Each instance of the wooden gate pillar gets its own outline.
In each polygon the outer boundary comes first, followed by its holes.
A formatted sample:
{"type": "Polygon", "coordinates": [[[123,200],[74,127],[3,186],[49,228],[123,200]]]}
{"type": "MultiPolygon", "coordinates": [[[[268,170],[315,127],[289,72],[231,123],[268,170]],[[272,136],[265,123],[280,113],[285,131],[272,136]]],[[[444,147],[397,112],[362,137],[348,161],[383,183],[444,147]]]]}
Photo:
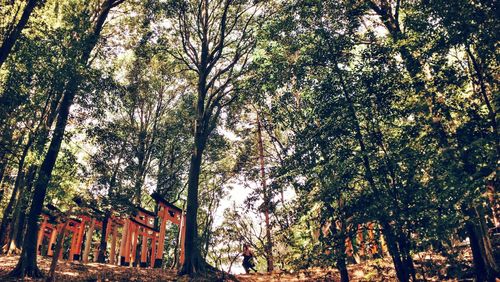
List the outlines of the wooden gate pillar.
{"type": "Polygon", "coordinates": [[[88,230],[86,236],[85,247],[83,255],[83,262],[86,263],[88,262],[88,258],[92,244],[92,239],[94,231],[95,225],[95,219],[92,219],[88,230]]]}
{"type": "Polygon", "coordinates": [[[141,248],[141,258],[140,267],[147,267],[147,253],[148,249],[147,242],[148,241],[147,230],[146,231],[143,227],[142,239],[141,248]]]}
{"type": "Polygon", "coordinates": [[[120,247],[120,264],[121,266],[125,266],[126,252],[126,248],[128,245],[127,243],[128,239],[129,223],[129,219],[126,219],[122,231],[120,247]]]}
{"type": "MultiPolygon", "coordinates": [[[[43,241],[44,233],[45,233],[45,229],[47,222],[47,217],[45,216],[43,216],[43,221],[40,226],[37,239],[37,251],[40,256],[41,254],[41,249],[43,241]]],[[[50,246],[49,247],[50,249],[50,246]]]]}
{"type": "Polygon", "coordinates": [[[161,211],[160,212],[160,230],[158,240],[158,246],[156,252],[157,252],[156,257],[153,268],[161,268],[163,260],[164,243],[165,239],[166,225],[167,213],[167,209],[163,207],[161,211]]]}

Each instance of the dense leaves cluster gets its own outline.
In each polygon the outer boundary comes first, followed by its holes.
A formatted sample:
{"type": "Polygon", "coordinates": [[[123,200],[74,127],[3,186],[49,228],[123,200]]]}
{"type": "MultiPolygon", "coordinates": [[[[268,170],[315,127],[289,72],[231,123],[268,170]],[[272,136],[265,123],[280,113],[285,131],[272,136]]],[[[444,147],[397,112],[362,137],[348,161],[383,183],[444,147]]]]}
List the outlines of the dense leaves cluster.
{"type": "MultiPolygon", "coordinates": [[[[138,206],[153,210],[156,206],[149,195],[154,191],[186,210],[186,243],[180,247],[175,227],[167,235],[165,266],[179,267],[182,274],[202,273],[212,268],[206,262],[231,273],[236,267],[243,243],[249,244],[258,256],[258,267],[270,270],[337,266],[343,282],[349,280],[347,264],[387,256],[391,259],[400,282],[425,278],[425,269],[414,261],[417,253],[436,252],[455,265],[463,241],[472,254],[474,274],[479,281],[492,281],[499,276],[498,254],[493,239],[499,227],[497,196],[500,148],[498,120],[498,6],[495,1],[393,0],[296,0],[290,1],[162,0],[2,1],[0,12],[0,185],[1,203],[0,245],[5,253],[23,252],[13,276],[38,276],[36,244],[39,218],[45,204],[53,204],[64,210],[73,210],[75,195],[99,212],[103,234],[110,216],[131,214],[138,206]],[[178,248],[186,249],[185,264],[177,265],[178,248]],[[231,197],[245,198],[241,205],[227,202],[231,197]]],[[[102,235],[98,261],[106,261],[107,241],[102,235]]]]}

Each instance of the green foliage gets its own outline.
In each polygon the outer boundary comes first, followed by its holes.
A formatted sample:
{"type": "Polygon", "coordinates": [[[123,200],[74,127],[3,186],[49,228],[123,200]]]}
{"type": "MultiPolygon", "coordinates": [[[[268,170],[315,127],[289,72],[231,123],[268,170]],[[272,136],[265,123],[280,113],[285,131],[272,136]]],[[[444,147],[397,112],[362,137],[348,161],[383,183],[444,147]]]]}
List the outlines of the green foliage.
{"type": "MultiPolygon", "coordinates": [[[[470,224],[491,228],[496,219],[490,211],[497,198],[487,194],[487,186],[498,188],[499,139],[498,134],[498,19],[495,1],[443,0],[381,1],[355,0],[233,1],[226,12],[227,27],[222,28],[224,1],[210,1],[207,10],[198,14],[198,1],[127,1],[111,13],[88,62],[80,60],[92,42],[96,7],[100,7],[101,1],[48,1],[36,9],[0,71],[0,182],[2,210],[11,200],[27,207],[33,193],[27,172],[37,173],[54,131],[63,92],[78,75],[78,92],[45,201],[67,209],[76,194],[90,200],[98,209],[130,212],[137,204],[153,210],[154,204],[148,195],[154,191],[183,207],[192,155],[201,154],[198,217],[199,243],[202,255],[218,267],[229,271],[238,262],[242,243],[249,243],[259,256],[258,267],[263,268],[267,254],[263,214],[269,208],[275,264],[284,269],[339,266],[349,258],[346,242],[351,241],[355,258],[368,249],[355,237],[361,232],[368,236],[367,226],[375,226],[375,240],[393,238],[397,248],[389,248],[392,256],[404,260],[417,252],[435,250],[454,258],[453,242],[470,236],[470,224]],[[240,191],[231,190],[234,183],[251,190],[243,206],[226,208],[222,220],[217,217],[227,197],[240,191]],[[263,157],[258,148],[257,117],[261,126],[263,157]],[[26,190],[22,197],[15,196],[16,178],[26,190]],[[487,207],[486,216],[474,216],[478,207],[487,207]],[[264,162],[264,180],[260,165],[261,156],[264,162]],[[205,35],[202,27],[213,29],[205,35]]],[[[0,43],[20,17],[24,1],[3,1],[0,13],[0,43]]],[[[169,246],[175,249],[176,231],[168,233],[169,246]]],[[[175,263],[169,255],[167,265],[175,263]]]]}

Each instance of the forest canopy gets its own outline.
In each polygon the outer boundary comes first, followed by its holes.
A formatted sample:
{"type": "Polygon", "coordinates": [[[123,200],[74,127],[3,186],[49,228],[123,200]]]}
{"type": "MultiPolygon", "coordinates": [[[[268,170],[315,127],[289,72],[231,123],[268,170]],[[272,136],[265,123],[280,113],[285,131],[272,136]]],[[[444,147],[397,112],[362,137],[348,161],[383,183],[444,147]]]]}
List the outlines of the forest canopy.
{"type": "Polygon", "coordinates": [[[0,254],[20,256],[9,277],[41,277],[47,274],[37,265],[40,256],[58,257],[42,247],[46,236],[58,244],[61,259],[117,264],[126,247],[124,242],[134,237],[133,253],[126,258],[153,267],[176,269],[179,275],[199,276],[214,272],[241,273],[241,257],[250,254],[258,271],[271,273],[334,268],[341,282],[352,280],[352,265],[375,265],[387,261],[390,271],[377,277],[404,281],[470,279],[490,281],[500,278],[500,225],[498,195],[500,165],[499,112],[499,5],[493,0],[65,0],[1,0],[0,13],[0,254]],[[167,207],[178,212],[174,226],[164,227],[167,207]],[[46,215],[59,230],[46,234],[46,215]],[[77,225],[81,233],[80,239],[66,233],[77,225]],[[88,251],[94,238],[96,254],[88,251]],[[130,218],[139,228],[130,230],[130,218]],[[144,223],[135,222],[142,215],[144,223]]]}

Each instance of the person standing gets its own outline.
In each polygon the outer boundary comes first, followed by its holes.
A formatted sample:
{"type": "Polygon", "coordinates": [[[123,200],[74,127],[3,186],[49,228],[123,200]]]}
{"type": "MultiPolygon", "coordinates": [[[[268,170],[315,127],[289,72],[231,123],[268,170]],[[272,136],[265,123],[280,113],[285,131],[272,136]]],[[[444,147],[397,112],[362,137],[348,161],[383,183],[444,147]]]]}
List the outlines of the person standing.
{"type": "Polygon", "coordinates": [[[248,244],[244,244],[243,246],[243,250],[242,254],[243,258],[243,262],[242,264],[245,270],[246,274],[249,274],[250,270],[257,272],[257,271],[255,268],[255,264],[253,260],[254,256],[254,255],[248,244]]]}

